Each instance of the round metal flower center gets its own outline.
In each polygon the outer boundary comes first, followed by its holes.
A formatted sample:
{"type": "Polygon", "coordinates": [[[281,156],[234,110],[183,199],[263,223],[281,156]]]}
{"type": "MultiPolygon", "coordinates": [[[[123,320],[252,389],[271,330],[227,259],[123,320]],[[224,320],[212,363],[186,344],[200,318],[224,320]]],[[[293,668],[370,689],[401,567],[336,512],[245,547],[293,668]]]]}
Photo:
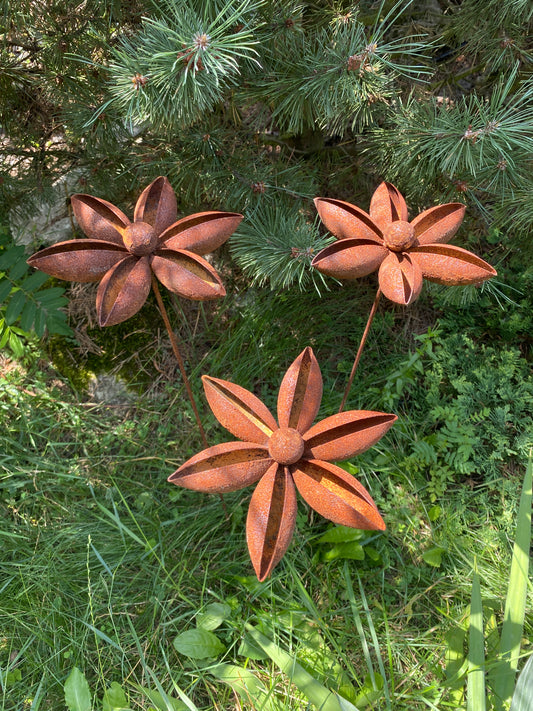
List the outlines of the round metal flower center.
{"type": "Polygon", "coordinates": [[[137,256],[141,256],[149,254],[156,248],[158,241],[158,237],[152,226],[143,222],[138,222],[128,225],[125,229],[123,235],[123,242],[129,252],[137,256]]]}
{"type": "Polygon", "coordinates": [[[409,223],[402,220],[391,222],[385,229],[383,236],[386,247],[393,251],[399,252],[410,248],[415,243],[415,235],[413,226],[409,223]]]}
{"type": "Polygon", "coordinates": [[[287,465],[295,463],[301,458],[304,451],[304,440],[298,431],[292,428],[283,428],[274,432],[270,438],[268,445],[269,454],[274,460],[280,464],[287,465]]]}

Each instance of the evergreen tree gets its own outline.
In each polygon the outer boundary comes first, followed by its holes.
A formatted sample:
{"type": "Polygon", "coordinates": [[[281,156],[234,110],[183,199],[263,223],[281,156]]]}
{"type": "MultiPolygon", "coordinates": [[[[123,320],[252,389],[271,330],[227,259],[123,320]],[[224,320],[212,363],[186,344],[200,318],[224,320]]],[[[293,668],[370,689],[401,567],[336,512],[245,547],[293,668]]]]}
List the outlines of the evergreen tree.
{"type": "Polygon", "coordinates": [[[139,0],[135,1],[26,0],[4,4],[0,83],[2,91],[3,169],[2,198],[6,209],[30,213],[36,200],[57,198],[56,178],[76,169],[66,192],[89,192],[126,206],[139,188],[161,173],[167,175],[177,192],[181,210],[222,209],[244,212],[246,219],[229,245],[247,275],[277,288],[322,282],[309,268],[313,254],[324,245],[311,198],[326,195],[367,205],[369,193],[382,178],[396,182],[414,212],[447,199],[467,202],[482,231],[508,228],[510,214],[526,237],[532,230],[531,181],[533,102],[531,29],[533,13],[529,2],[439,1],[422,5],[408,0],[352,3],[335,0],[297,2],[290,0],[139,0]]]}

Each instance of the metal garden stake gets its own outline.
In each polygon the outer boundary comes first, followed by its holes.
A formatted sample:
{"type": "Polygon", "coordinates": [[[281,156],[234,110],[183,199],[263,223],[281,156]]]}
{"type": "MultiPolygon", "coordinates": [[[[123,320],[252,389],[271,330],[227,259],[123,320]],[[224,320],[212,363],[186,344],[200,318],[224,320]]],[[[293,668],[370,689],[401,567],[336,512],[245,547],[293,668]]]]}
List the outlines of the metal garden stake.
{"type": "Polygon", "coordinates": [[[278,421],[255,395],[233,383],[203,375],[204,388],[211,409],[221,424],[241,441],[215,445],[192,457],[169,477],[169,481],[179,486],[203,492],[218,493],[233,491],[258,482],[251,499],[246,526],[249,553],[258,579],[262,581],[267,577],[286,552],[294,532],[297,508],[296,488],[308,504],[321,515],[337,524],[363,529],[384,530],[385,525],[370,494],[354,477],[330,462],[348,459],[374,445],[388,430],[397,418],[394,414],[361,410],[332,415],[313,426],[322,398],[322,376],[312,349],[308,347],[296,359],[285,374],[280,387],[277,404],[278,421]]]}
{"type": "Polygon", "coordinates": [[[215,211],[197,213],[176,221],[177,211],[176,197],[166,177],[158,177],[142,193],[136,203],[133,222],[120,210],[107,201],[93,196],[78,194],[72,197],[71,202],[77,221],[89,239],[76,239],[59,243],[41,250],[28,259],[29,264],[56,278],[82,282],[100,282],[97,292],[96,307],[100,326],[109,326],[123,322],[139,311],[153,288],[187,391],[205,446],[207,442],[181,355],[160,294],[158,282],[180,296],[195,300],[208,300],[224,297],[225,289],[216,271],[201,255],[211,252],[224,243],[243,219],[241,214],[215,211]]]}
{"type": "Polygon", "coordinates": [[[407,205],[402,195],[391,183],[382,182],[373,194],[368,213],[349,203],[331,198],[316,198],[315,203],[322,222],[338,240],[319,252],[311,264],[324,274],[341,279],[356,279],[377,270],[379,286],[355,359],[339,411],[343,410],[381,294],[396,303],[407,306],[417,299],[422,289],[423,279],[446,285],[479,284],[497,274],[494,268],[471,252],[446,243],[455,235],[464,217],[465,207],[462,203],[450,203],[436,206],[424,211],[409,223],[407,205]]]}

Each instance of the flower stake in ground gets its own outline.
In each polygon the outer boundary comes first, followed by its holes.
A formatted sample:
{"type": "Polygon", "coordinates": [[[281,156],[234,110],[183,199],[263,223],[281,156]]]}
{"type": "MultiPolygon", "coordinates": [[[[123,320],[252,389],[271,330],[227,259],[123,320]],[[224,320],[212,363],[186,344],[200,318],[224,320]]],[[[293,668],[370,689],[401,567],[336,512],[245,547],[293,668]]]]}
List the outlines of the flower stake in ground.
{"type": "Polygon", "coordinates": [[[236,490],[258,482],[251,499],[246,526],[249,552],[258,580],[264,580],[284,555],[293,536],[296,518],[296,488],[308,504],[321,515],[337,524],[363,529],[384,530],[385,525],[369,493],[355,478],[330,462],[348,459],[370,448],[387,432],[397,418],[394,414],[369,411],[351,411],[331,416],[314,425],[322,395],[322,376],[312,349],[307,347],[285,373],[279,392],[277,407],[278,423],[263,403],[254,395],[236,384],[203,375],[204,388],[210,407],[221,424],[242,441],[219,444],[204,451],[191,458],[168,478],[176,485],[203,492],[222,493],[236,490]]]}
{"type": "Polygon", "coordinates": [[[496,275],[496,271],[486,262],[467,250],[447,244],[457,231],[464,217],[465,206],[457,202],[435,206],[425,211],[409,223],[407,205],[401,193],[391,184],[383,182],[372,195],[369,214],[348,202],[327,198],[316,198],[315,203],[321,219],[329,231],[337,237],[337,241],[320,251],[311,263],[322,273],[340,279],[356,279],[378,270],[379,287],[359,347],[339,411],[343,410],[372,320],[377,309],[381,293],[393,302],[407,306],[417,299],[421,291],[424,278],[435,283],[450,285],[479,284],[496,275]]]}
{"type": "Polygon", "coordinates": [[[160,176],[144,190],[136,202],[133,223],[117,208],[105,200],[87,195],[73,195],[71,202],[78,223],[89,239],[77,239],[59,243],[39,251],[27,260],[29,264],[56,278],[82,282],[100,282],[97,292],[96,303],[99,326],[109,326],[123,322],[138,312],[144,304],[152,287],[172,344],[203,440],[207,443],[178,346],[159,291],[158,281],[178,295],[195,300],[209,300],[225,296],[225,289],[216,271],[201,255],[211,252],[226,241],[242,220],[242,214],[214,211],[199,213],[177,220],[176,198],[168,180],[160,176]]]}

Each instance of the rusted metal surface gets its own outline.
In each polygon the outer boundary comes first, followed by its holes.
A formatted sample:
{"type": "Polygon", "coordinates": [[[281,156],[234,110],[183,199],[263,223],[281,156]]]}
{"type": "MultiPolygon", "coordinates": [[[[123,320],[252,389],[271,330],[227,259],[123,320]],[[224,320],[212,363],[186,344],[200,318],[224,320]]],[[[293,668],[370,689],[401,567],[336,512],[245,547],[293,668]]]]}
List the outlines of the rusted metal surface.
{"type": "Polygon", "coordinates": [[[215,269],[201,256],[210,252],[225,242],[242,220],[242,214],[214,211],[202,212],[177,220],[176,196],[166,177],[158,177],[142,193],[136,203],[133,222],[115,206],[100,198],[79,194],[72,197],[71,203],[78,223],[89,239],[77,239],[59,243],[38,252],[28,259],[29,264],[57,278],[83,282],[100,282],[96,301],[99,326],[109,326],[125,321],[141,309],[150,293],[152,274],[173,293],[194,300],[207,300],[225,296],[225,289],[215,269]]]}
{"type": "Polygon", "coordinates": [[[308,504],[324,517],[338,524],[364,529],[385,530],[385,525],[370,495],[356,479],[330,462],[347,459],[368,449],[383,436],[397,419],[396,415],[370,411],[351,411],[329,417],[314,425],[322,397],[322,376],[312,349],[308,347],[296,359],[285,374],[279,390],[277,410],[278,422],[263,403],[252,393],[230,382],[203,375],[204,389],[210,406],[220,423],[241,441],[224,443],[209,448],[192,457],[169,477],[169,481],[179,486],[208,493],[225,493],[258,482],[250,503],[246,526],[248,547],[257,578],[264,580],[283,556],[292,538],[296,519],[296,488],[308,504]]]}
{"type": "Polygon", "coordinates": [[[315,203],[321,219],[328,230],[337,237],[338,241],[321,250],[312,261],[312,265],[324,274],[341,279],[355,279],[378,270],[379,287],[386,297],[399,304],[408,305],[419,296],[424,278],[444,285],[479,284],[496,275],[496,270],[486,262],[467,250],[446,244],[455,235],[464,217],[465,206],[457,202],[431,207],[409,222],[407,205],[402,195],[393,185],[383,182],[374,193],[368,214],[359,208],[344,201],[327,198],[316,198],[315,203]]]}

